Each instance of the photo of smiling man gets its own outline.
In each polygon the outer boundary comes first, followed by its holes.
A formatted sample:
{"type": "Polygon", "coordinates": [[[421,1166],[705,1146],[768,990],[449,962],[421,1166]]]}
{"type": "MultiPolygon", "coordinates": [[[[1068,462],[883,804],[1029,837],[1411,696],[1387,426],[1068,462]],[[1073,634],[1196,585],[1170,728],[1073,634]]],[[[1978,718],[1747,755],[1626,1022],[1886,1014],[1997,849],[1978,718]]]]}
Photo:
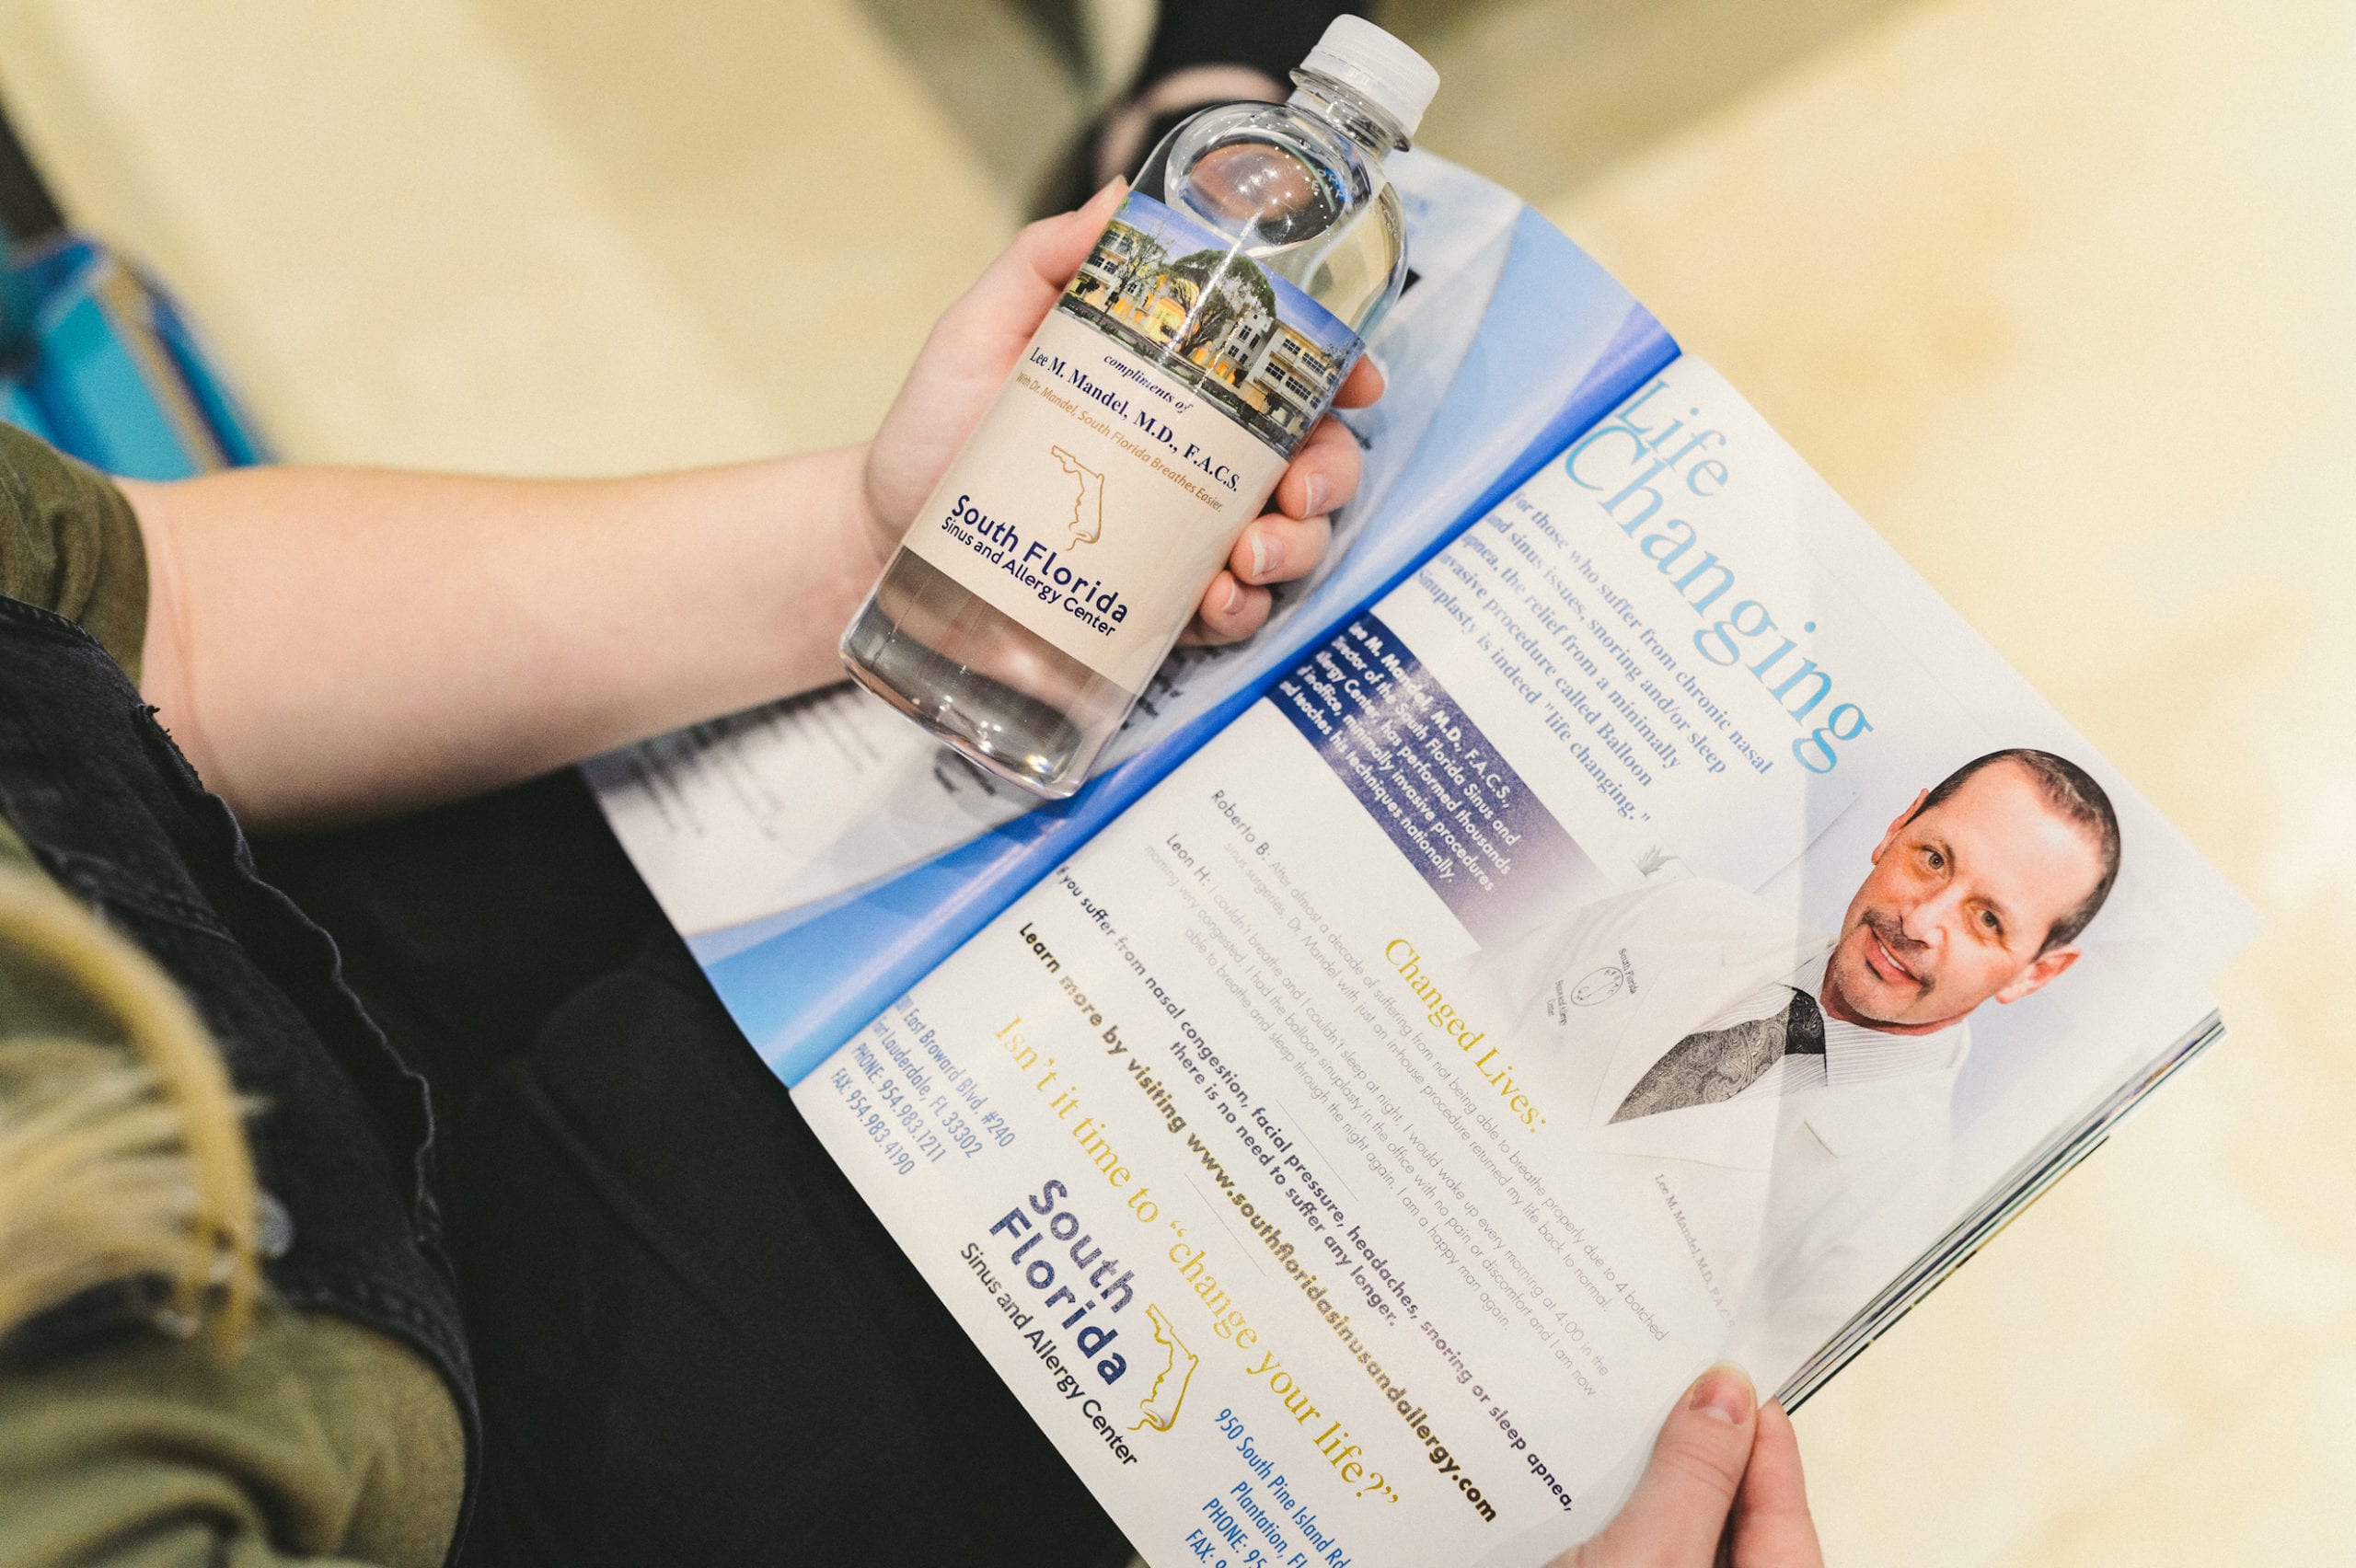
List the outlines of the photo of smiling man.
{"type": "Polygon", "coordinates": [[[1950,1101],[1979,1008],[2019,1001],[2063,975],[2080,958],[2079,937],[2107,899],[2120,865],[2119,821],[2103,789],[2079,767],[2049,752],[2013,748],[1977,757],[1914,797],[1889,824],[1834,931],[1813,931],[1747,890],[1702,877],[1647,886],[1591,904],[1475,960],[1474,983],[1507,1024],[1496,1033],[1532,1080],[1549,1089],[1550,1130],[1649,1187],[1736,1332],[1737,1353],[1764,1378],[1788,1374],[1889,1274],[1892,1257],[1874,1241],[1896,1236],[1936,1193],[1949,1135],[1950,1101]]]}

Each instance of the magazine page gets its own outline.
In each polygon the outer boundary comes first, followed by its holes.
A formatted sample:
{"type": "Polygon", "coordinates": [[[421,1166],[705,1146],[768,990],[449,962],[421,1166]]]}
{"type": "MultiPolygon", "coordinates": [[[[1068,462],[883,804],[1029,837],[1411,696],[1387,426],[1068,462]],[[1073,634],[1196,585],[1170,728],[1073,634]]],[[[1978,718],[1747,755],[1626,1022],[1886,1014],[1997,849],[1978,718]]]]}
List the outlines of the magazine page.
{"type": "Polygon", "coordinates": [[[1709,1363],[1729,1356],[1777,1387],[2011,1171],[2203,1017],[2205,983],[2252,931],[2247,906],[1703,364],[1682,358],[1646,382],[1412,577],[1297,660],[1269,692],[829,1057],[786,1074],[804,1115],[983,1351],[1150,1562],[1538,1563],[1608,1519],[1673,1398],[1709,1363]]]}
{"type": "MultiPolygon", "coordinates": [[[[1267,628],[1231,648],[1179,650],[1164,665],[1106,757],[1109,767],[1155,747],[1297,654],[1302,645],[1387,582],[1453,525],[1526,453],[1535,461],[1675,353],[1666,333],[1618,284],[1510,192],[1431,155],[1415,151],[1392,160],[1415,277],[1369,338],[1388,384],[1375,406],[1338,415],[1361,446],[1362,481],[1356,500],[1335,516],[1334,546],[1312,577],[1279,590],[1267,628]]],[[[676,925],[709,961],[742,950],[807,919],[846,892],[941,854],[1033,808],[1033,797],[984,776],[879,702],[848,686],[686,729],[592,762],[585,771],[615,831],[676,925]]]]}

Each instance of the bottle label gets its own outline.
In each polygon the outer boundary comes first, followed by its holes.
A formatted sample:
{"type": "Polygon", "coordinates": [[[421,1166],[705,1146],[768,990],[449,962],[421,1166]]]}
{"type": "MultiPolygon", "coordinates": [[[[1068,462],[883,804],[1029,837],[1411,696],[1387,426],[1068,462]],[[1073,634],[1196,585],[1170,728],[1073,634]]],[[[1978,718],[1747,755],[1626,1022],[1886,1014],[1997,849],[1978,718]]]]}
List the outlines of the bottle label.
{"type": "Polygon", "coordinates": [[[1324,412],[1362,345],[1346,326],[1293,284],[1272,275],[1222,237],[1150,198],[1133,192],[1022,354],[1013,374],[911,526],[905,547],[987,602],[1128,691],[1142,691],[1244,525],[1260,513],[1293,452],[1324,412]]]}

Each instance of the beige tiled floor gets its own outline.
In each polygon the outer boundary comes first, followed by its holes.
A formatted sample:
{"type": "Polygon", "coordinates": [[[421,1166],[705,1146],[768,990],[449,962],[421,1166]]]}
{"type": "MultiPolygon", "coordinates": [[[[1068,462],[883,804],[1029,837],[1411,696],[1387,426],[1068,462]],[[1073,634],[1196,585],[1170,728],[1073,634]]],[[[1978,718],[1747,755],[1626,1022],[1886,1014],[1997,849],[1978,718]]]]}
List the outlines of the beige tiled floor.
{"type": "MultiPolygon", "coordinates": [[[[1825,1393],[1801,1418],[1829,1544],[1846,1565],[2316,1563],[2350,1561],[2336,1505],[2356,1490],[2356,1035],[2333,991],[2356,950],[2356,535],[2340,475],[2356,445],[2356,10],[2340,0],[1537,0],[1462,6],[1403,0],[1388,14],[1436,53],[1449,83],[1431,140],[1529,193],[1731,376],[1884,532],[2269,912],[2272,928],[2221,988],[2235,1037],[1825,1393]]],[[[931,314],[1000,242],[1080,98],[1048,27],[1058,16],[1133,12],[1141,0],[715,0],[691,6],[520,0],[0,1],[0,81],[76,211],[147,255],[185,293],[288,455],[546,471],[602,471],[852,439],[875,417],[931,314]]]]}

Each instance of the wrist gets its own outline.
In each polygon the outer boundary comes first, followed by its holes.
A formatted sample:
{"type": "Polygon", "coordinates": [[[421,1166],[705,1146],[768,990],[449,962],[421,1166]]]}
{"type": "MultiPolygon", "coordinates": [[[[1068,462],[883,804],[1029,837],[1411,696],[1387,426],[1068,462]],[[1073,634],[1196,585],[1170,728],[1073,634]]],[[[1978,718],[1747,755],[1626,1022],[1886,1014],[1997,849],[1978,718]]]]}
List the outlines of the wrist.
{"type": "Polygon", "coordinates": [[[860,581],[861,594],[889,561],[905,529],[905,520],[892,520],[876,496],[870,469],[872,442],[865,442],[822,455],[835,465],[832,508],[835,544],[847,577],[860,581]]]}
{"type": "Polygon", "coordinates": [[[897,548],[896,530],[880,513],[868,481],[868,443],[817,453],[801,460],[814,467],[813,487],[823,498],[822,549],[800,582],[784,586],[789,624],[799,623],[814,643],[823,643],[817,662],[826,667],[822,682],[840,675],[835,643],[897,548]]]}
{"type": "Polygon", "coordinates": [[[796,695],[842,678],[837,642],[892,553],[887,531],[878,521],[866,482],[867,446],[863,444],[778,458],[761,466],[756,489],[730,509],[732,540],[710,557],[718,578],[710,584],[722,601],[742,603],[750,617],[737,635],[751,632],[746,647],[759,648],[758,689],[731,694],[730,708],[796,695]]]}

